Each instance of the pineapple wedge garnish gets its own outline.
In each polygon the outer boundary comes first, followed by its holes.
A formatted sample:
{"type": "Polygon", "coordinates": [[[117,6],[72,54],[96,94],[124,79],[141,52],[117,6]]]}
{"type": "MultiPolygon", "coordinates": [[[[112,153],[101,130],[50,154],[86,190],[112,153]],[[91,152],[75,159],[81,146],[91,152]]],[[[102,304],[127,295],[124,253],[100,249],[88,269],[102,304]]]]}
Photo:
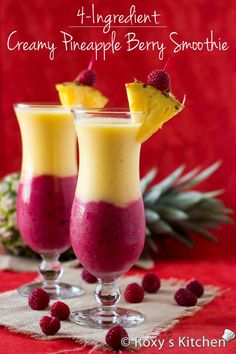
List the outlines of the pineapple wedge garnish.
{"type": "Polygon", "coordinates": [[[67,82],[61,83],[56,85],[56,88],[59,93],[59,97],[62,105],[66,107],[75,105],[84,108],[102,108],[108,103],[108,98],[103,95],[100,91],[91,86],[80,84],[75,83],[77,82],[67,82]]]}
{"type": "Polygon", "coordinates": [[[131,113],[140,112],[140,114],[134,115],[133,114],[132,119],[135,123],[138,121],[142,123],[137,136],[137,140],[141,143],[145,141],[153,135],[158,129],[162,127],[163,123],[169,120],[183,109],[184,105],[177,100],[170,92],[163,92],[151,85],[147,84],[138,81],[134,81],[136,82],[126,84],[126,89],[128,98],[129,106],[131,113]]]}

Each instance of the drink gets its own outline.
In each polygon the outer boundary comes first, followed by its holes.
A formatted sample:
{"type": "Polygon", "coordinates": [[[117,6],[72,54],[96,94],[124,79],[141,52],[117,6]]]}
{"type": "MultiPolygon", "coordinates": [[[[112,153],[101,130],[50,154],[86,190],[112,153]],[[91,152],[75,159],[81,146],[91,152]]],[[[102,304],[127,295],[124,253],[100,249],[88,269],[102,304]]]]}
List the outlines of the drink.
{"type": "Polygon", "coordinates": [[[80,293],[82,289],[58,282],[61,272],[61,267],[58,259],[59,255],[70,247],[69,228],[70,213],[75,190],[77,175],[76,142],[76,136],[70,111],[67,111],[59,106],[35,105],[20,105],[15,105],[15,109],[21,132],[23,151],[21,178],[17,199],[17,223],[24,240],[32,249],[43,257],[43,261],[40,266],[40,272],[44,278],[44,282],[25,286],[19,289],[21,294],[26,295],[35,287],[43,286],[54,298],[63,297],[70,297],[80,293]]]}
{"type": "Polygon", "coordinates": [[[80,160],[80,167],[75,199],[72,207],[71,224],[71,241],[73,249],[83,266],[94,275],[99,278],[99,284],[95,291],[96,300],[103,306],[97,309],[92,309],[74,313],[73,318],[75,322],[96,327],[108,327],[116,323],[122,323],[129,326],[143,322],[143,316],[138,312],[116,308],[116,303],[119,299],[120,293],[116,283],[116,278],[131,268],[142,252],[145,238],[145,223],[143,203],[141,195],[139,179],[139,164],[140,144],[135,140],[140,124],[131,122],[128,113],[124,112],[103,111],[95,113],[75,110],[76,118],[76,128],[79,142],[80,160]]]}

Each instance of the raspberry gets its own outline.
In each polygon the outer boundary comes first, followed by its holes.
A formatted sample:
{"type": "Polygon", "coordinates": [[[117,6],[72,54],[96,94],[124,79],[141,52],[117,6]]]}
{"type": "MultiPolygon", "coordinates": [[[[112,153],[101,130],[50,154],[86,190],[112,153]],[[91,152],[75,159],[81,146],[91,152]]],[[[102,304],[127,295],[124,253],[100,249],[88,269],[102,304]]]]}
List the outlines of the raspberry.
{"type": "Polygon", "coordinates": [[[193,292],[185,288],[181,288],[176,292],[174,297],[178,305],[183,306],[195,306],[197,302],[197,298],[193,292]]]}
{"type": "Polygon", "coordinates": [[[148,75],[148,84],[149,84],[162,91],[170,91],[170,78],[167,72],[163,70],[156,70],[158,69],[154,70],[148,75]]]}
{"type": "Polygon", "coordinates": [[[128,338],[128,334],[126,330],[120,325],[117,325],[113,327],[107,332],[106,337],[105,339],[107,344],[115,350],[118,350],[123,348],[122,341],[123,338],[128,338]]]}
{"type": "Polygon", "coordinates": [[[138,303],[143,301],[144,295],[144,291],[142,287],[137,283],[130,283],[126,288],[124,293],[124,297],[127,302],[134,303],[138,303]]]}
{"type": "Polygon", "coordinates": [[[70,313],[70,310],[68,305],[60,301],[58,301],[54,303],[51,308],[51,315],[52,317],[56,317],[60,320],[65,320],[69,317],[70,313]]]}
{"type": "Polygon", "coordinates": [[[144,277],[142,281],[142,285],[144,290],[145,291],[149,293],[154,293],[158,290],[159,290],[161,284],[160,281],[159,277],[154,273],[147,273],[144,277]]]}
{"type": "Polygon", "coordinates": [[[97,282],[97,278],[95,277],[91,274],[85,269],[83,269],[82,273],[81,277],[82,275],[82,279],[88,283],[95,283],[97,282]]]}
{"type": "Polygon", "coordinates": [[[198,298],[202,296],[204,292],[204,288],[202,284],[198,281],[196,280],[195,280],[191,281],[191,282],[187,284],[186,288],[194,293],[198,298]]]}
{"type": "Polygon", "coordinates": [[[37,288],[33,290],[29,296],[28,301],[28,305],[34,310],[41,310],[45,309],[48,305],[50,300],[50,296],[49,295],[46,291],[41,288],[37,288]]]}
{"type": "Polygon", "coordinates": [[[60,322],[58,318],[49,316],[43,316],[40,320],[39,324],[40,324],[41,331],[47,335],[53,335],[57,333],[60,328],[60,322]]]}
{"type": "Polygon", "coordinates": [[[77,78],[74,80],[77,84],[81,84],[89,86],[93,86],[95,84],[96,80],[96,74],[94,70],[90,69],[86,69],[82,71],[81,71],[77,78]]]}

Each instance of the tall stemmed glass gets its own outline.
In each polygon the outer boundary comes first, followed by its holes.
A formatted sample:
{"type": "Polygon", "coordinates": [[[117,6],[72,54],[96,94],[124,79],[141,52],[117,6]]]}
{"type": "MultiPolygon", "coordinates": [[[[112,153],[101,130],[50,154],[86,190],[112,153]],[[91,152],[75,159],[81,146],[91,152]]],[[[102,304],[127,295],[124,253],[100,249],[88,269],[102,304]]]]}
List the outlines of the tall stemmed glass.
{"type": "Polygon", "coordinates": [[[68,298],[80,295],[84,292],[80,287],[59,282],[62,270],[59,260],[59,255],[70,247],[69,228],[70,213],[75,191],[77,176],[76,141],[76,135],[71,112],[62,108],[61,106],[32,104],[18,104],[14,106],[21,133],[23,152],[21,176],[17,199],[17,223],[24,240],[33,250],[41,255],[42,259],[39,269],[43,281],[25,285],[18,289],[20,294],[26,296],[36,287],[42,287],[54,298],[68,298]]]}
{"type": "Polygon", "coordinates": [[[119,322],[127,327],[137,325],[143,322],[143,315],[136,311],[116,307],[121,295],[116,281],[118,277],[131,268],[142,252],[145,238],[145,221],[143,203],[140,189],[139,166],[140,145],[136,139],[137,134],[140,124],[131,121],[129,112],[118,110],[94,110],[84,111],[80,109],[74,109],[75,121],[79,144],[80,164],[76,193],[72,208],[70,233],[72,246],[76,255],[84,267],[91,273],[99,279],[98,284],[95,290],[95,297],[98,303],[98,307],[74,312],[71,320],[81,325],[98,328],[107,328],[119,322]]]}

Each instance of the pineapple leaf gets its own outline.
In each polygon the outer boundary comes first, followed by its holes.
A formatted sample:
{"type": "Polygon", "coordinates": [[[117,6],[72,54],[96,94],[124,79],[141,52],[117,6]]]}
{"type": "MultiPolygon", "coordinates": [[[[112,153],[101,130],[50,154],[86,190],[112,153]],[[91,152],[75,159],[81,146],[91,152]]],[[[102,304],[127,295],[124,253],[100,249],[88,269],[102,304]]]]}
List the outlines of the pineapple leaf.
{"type": "Polygon", "coordinates": [[[189,218],[188,214],[183,211],[179,209],[174,208],[169,206],[164,205],[160,207],[157,207],[156,209],[161,217],[161,218],[169,220],[184,220],[189,218]]]}
{"type": "Polygon", "coordinates": [[[222,190],[217,190],[219,191],[215,191],[204,193],[196,191],[193,191],[179,192],[179,194],[174,194],[176,195],[169,194],[161,199],[163,204],[177,205],[179,209],[186,210],[195,206],[199,203],[204,200],[207,200],[216,196],[222,193],[222,190]]]}
{"type": "Polygon", "coordinates": [[[204,170],[200,173],[194,178],[184,185],[182,188],[187,189],[191,188],[195,186],[209,177],[218,169],[222,162],[219,160],[217,161],[206,169],[204,170]]]}
{"type": "Polygon", "coordinates": [[[215,242],[218,242],[217,238],[210,232],[207,230],[202,228],[196,224],[192,222],[187,221],[185,222],[184,220],[184,226],[190,231],[192,231],[206,238],[215,242]]]}
{"type": "Polygon", "coordinates": [[[185,237],[180,234],[176,232],[172,234],[170,234],[170,238],[171,237],[175,239],[183,244],[189,248],[193,248],[193,241],[189,238],[185,237]]]}
{"type": "Polygon", "coordinates": [[[151,171],[146,174],[141,180],[140,184],[142,193],[144,193],[150,184],[154,179],[157,173],[157,168],[152,168],[151,171]]]}
{"type": "Polygon", "coordinates": [[[175,231],[169,224],[162,220],[160,220],[155,223],[155,224],[150,225],[151,231],[157,234],[162,234],[170,236],[175,239],[186,245],[186,246],[191,248],[193,245],[193,244],[192,240],[188,238],[183,236],[175,231]]]}
{"type": "Polygon", "coordinates": [[[184,184],[189,181],[192,180],[193,177],[199,172],[200,168],[200,166],[198,166],[186,174],[184,175],[177,181],[176,186],[178,186],[178,187],[183,184],[184,184]]]}
{"type": "Polygon", "coordinates": [[[160,219],[160,217],[158,213],[152,210],[147,208],[146,210],[145,208],[145,214],[147,223],[152,223],[160,219]]]}
{"type": "Polygon", "coordinates": [[[168,224],[162,220],[159,220],[151,225],[150,224],[151,231],[154,232],[158,234],[169,234],[174,233],[174,231],[169,224],[168,224]]]}
{"type": "Polygon", "coordinates": [[[168,190],[179,177],[182,173],[185,167],[186,166],[182,165],[178,168],[166,178],[164,180],[157,184],[153,187],[144,195],[144,201],[145,205],[150,206],[152,206],[157,201],[161,194],[168,190]]]}
{"type": "Polygon", "coordinates": [[[152,238],[148,238],[147,241],[146,241],[151,250],[155,252],[156,253],[158,252],[158,248],[157,244],[152,238]]]}
{"type": "Polygon", "coordinates": [[[198,203],[202,200],[202,193],[194,191],[190,191],[188,192],[182,192],[176,195],[172,196],[169,195],[165,197],[163,197],[162,202],[164,204],[176,205],[179,209],[186,210],[194,205],[198,203]]]}

